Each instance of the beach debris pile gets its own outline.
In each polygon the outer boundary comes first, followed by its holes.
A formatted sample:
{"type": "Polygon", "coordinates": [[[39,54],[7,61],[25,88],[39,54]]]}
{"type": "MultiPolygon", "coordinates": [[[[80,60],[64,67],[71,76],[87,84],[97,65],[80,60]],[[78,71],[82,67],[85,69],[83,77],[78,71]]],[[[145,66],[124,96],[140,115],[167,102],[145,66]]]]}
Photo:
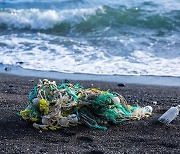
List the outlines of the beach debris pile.
{"type": "Polygon", "coordinates": [[[96,128],[106,130],[109,123],[119,124],[127,120],[139,120],[142,118],[149,117],[152,113],[152,106],[147,106],[143,107],[137,106],[135,107],[128,104],[124,97],[119,94],[114,92],[110,92],[109,90],[105,91],[95,88],[90,88],[84,89],[81,85],[77,84],[73,84],[67,81],[65,81],[58,85],[55,81],[50,81],[46,79],[38,81],[40,82],[33,88],[29,94],[28,99],[28,105],[24,110],[20,111],[20,114],[24,120],[32,121],[34,127],[38,129],[49,130],[47,129],[54,130],[65,127],[75,126],[83,123],[87,125],[92,128],[96,128]]]}

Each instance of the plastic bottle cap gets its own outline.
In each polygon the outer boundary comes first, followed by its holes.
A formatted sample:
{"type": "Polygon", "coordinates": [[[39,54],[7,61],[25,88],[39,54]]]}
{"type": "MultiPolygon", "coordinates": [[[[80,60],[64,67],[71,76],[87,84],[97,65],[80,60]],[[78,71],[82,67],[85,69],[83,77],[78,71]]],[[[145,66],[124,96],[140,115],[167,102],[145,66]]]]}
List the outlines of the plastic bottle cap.
{"type": "Polygon", "coordinates": [[[147,113],[152,113],[153,109],[151,106],[145,106],[144,108],[147,113]]]}

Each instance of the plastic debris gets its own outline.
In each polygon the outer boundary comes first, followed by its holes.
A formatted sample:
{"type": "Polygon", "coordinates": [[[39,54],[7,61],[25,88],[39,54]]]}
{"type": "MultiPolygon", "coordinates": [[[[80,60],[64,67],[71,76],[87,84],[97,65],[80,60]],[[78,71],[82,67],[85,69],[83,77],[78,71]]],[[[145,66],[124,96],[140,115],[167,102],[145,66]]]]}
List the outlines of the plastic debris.
{"type": "Polygon", "coordinates": [[[96,128],[100,129],[105,130],[110,122],[112,123],[119,124],[127,120],[138,120],[142,118],[149,117],[152,113],[152,107],[150,106],[142,107],[138,106],[134,107],[128,104],[124,97],[117,93],[112,93],[109,91],[102,91],[99,89],[94,88],[90,88],[84,89],[81,85],[77,84],[74,85],[66,81],[59,85],[57,85],[55,81],[52,82],[46,79],[42,80],[44,81],[39,80],[39,83],[33,88],[29,94],[28,101],[29,105],[24,110],[20,111],[20,114],[24,120],[32,121],[34,127],[38,129],[49,130],[55,130],[60,128],[74,126],[83,123],[87,125],[92,128],[96,128]]]}
{"type": "Polygon", "coordinates": [[[171,121],[172,121],[178,116],[180,109],[180,105],[175,106],[177,107],[172,107],[165,112],[162,116],[158,118],[158,122],[159,120],[162,124],[163,123],[167,125],[171,123],[171,121]]]}
{"type": "Polygon", "coordinates": [[[157,101],[153,101],[153,105],[156,106],[157,105],[157,101]]]}

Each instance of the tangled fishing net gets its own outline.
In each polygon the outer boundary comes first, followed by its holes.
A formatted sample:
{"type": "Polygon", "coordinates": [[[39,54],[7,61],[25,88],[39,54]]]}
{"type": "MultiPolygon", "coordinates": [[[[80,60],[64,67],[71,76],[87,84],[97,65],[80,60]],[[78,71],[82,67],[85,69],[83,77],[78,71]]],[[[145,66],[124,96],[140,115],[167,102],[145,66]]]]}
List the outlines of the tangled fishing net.
{"type": "Polygon", "coordinates": [[[124,97],[117,93],[112,93],[108,91],[102,91],[99,89],[94,88],[90,88],[86,89],[78,84],[74,85],[68,82],[64,82],[58,86],[55,81],[52,82],[46,79],[42,81],[40,80],[38,84],[32,90],[29,94],[28,101],[29,105],[22,111],[20,111],[20,114],[24,120],[28,120],[32,122],[34,127],[38,129],[49,130],[47,129],[54,130],[65,127],[74,126],[83,123],[87,125],[92,128],[98,128],[103,130],[107,129],[107,125],[110,123],[118,124],[124,121],[129,120],[134,120],[139,119],[150,116],[152,112],[152,107],[148,106],[144,107],[134,107],[128,104],[124,97]]]}

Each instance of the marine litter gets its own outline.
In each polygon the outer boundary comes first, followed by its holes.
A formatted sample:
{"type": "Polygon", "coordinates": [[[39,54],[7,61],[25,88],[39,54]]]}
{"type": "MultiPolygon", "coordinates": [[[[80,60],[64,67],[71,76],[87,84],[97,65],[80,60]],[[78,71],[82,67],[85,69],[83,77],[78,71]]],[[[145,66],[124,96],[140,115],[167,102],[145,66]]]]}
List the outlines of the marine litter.
{"type": "Polygon", "coordinates": [[[20,111],[20,114],[24,120],[28,120],[32,122],[34,127],[38,129],[49,130],[47,129],[54,130],[65,127],[73,126],[84,123],[90,127],[99,129],[106,130],[109,123],[120,124],[125,121],[130,120],[139,120],[151,116],[153,110],[151,106],[147,106],[143,107],[137,106],[136,107],[129,105],[123,96],[119,94],[114,92],[110,92],[109,90],[105,91],[95,88],[90,88],[84,89],[81,85],[77,84],[73,85],[66,80],[62,84],[58,84],[54,81],[50,81],[46,79],[40,80],[38,84],[33,88],[29,94],[28,99],[29,104],[24,110],[20,111]]]}

